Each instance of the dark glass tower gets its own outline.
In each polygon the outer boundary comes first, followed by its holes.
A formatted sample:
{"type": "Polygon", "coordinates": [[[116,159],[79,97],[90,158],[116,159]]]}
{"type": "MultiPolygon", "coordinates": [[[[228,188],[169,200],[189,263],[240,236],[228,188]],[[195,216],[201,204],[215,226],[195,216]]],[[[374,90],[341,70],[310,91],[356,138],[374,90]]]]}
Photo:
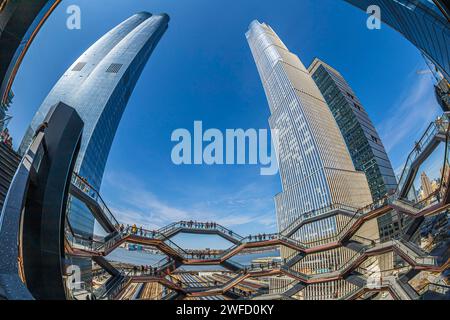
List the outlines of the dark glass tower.
{"type": "Polygon", "coordinates": [[[333,68],[319,59],[315,59],[309,68],[309,71],[326,101],[336,121],[343,136],[352,159],[356,170],[365,172],[369,185],[372,197],[375,201],[381,198],[389,192],[395,190],[397,186],[396,178],[389,159],[382,142],[376,130],[363,106],[352,89],[341,74],[333,68]]]}
{"type": "MultiPolygon", "coordinates": [[[[75,170],[91,184],[96,190],[100,188],[107,159],[117,128],[130,96],[145,65],[156,45],[168,27],[169,16],[165,14],[158,15],[142,12],[132,16],[107,33],[94,44],[73,63],[52,89],[36,113],[18,151],[23,154],[31,142],[33,134],[42,122],[51,107],[61,101],[76,109],[84,122],[84,128],[81,146],[75,170]]],[[[94,218],[79,200],[74,199],[70,200],[69,220],[75,232],[88,236],[92,236],[94,225],[94,218]]]]}
{"type": "Polygon", "coordinates": [[[414,45],[435,65],[448,81],[450,81],[450,24],[448,18],[448,5],[448,1],[414,0],[344,0],[366,12],[367,8],[372,5],[376,5],[380,7],[381,11],[381,20],[399,32],[414,45]]]}

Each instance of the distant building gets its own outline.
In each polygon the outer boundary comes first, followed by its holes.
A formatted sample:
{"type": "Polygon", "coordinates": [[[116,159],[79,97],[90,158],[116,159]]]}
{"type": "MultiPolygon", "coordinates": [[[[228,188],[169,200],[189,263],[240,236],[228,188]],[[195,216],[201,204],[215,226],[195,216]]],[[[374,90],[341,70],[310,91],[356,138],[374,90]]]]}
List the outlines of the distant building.
{"type": "Polygon", "coordinates": [[[356,170],[363,171],[366,175],[370,190],[374,201],[378,200],[386,195],[387,193],[395,191],[397,187],[397,183],[391,163],[380,138],[373,124],[359,99],[342,75],[336,70],[324,62],[316,58],[308,69],[327,103],[336,121],[343,136],[354,165],[356,170]]]}
{"type": "Polygon", "coordinates": [[[381,20],[399,32],[423,53],[440,71],[449,82],[450,80],[450,26],[448,12],[448,1],[439,0],[344,0],[366,12],[368,6],[375,5],[380,6],[381,12],[381,20]]]}

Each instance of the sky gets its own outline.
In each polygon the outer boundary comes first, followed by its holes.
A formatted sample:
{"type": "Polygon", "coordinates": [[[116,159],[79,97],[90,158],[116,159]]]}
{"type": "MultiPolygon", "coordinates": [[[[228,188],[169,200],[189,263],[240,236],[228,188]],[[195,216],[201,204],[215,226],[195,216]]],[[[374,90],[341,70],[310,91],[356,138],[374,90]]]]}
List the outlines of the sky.
{"type": "Polygon", "coordinates": [[[247,0],[243,1],[225,0],[64,0],[50,17],[37,36],[23,62],[13,88],[15,96],[11,111],[13,118],[10,127],[17,148],[34,114],[52,87],[68,67],[91,45],[106,32],[136,12],[168,13],[171,18],[168,29],[152,55],[137,84],[121,121],[109,157],[101,190],[102,196],[120,221],[137,224],[152,229],[180,220],[216,221],[243,235],[276,231],[276,218],[273,197],[282,190],[278,176],[261,176],[259,165],[209,166],[205,165],[177,166],[171,162],[171,151],[175,144],[170,138],[174,129],[183,128],[192,131],[194,121],[201,120],[205,129],[268,128],[269,109],[257,71],[245,37],[250,22],[255,19],[270,24],[290,50],[298,55],[307,67],[317,56],[341,72],[358,96],[376,127],[385,145],[395,171],[399,175],[407,155],[430,122],[441,113],[435,100],[431,75],[421,71],[428,69],[419,51],[400,35],[385,25],[379,30],[366,29],[366,14],[341,0],[247,0]],[[81,30],[66,29],[67,7],[74,4],[81,8],[81,30]]]}

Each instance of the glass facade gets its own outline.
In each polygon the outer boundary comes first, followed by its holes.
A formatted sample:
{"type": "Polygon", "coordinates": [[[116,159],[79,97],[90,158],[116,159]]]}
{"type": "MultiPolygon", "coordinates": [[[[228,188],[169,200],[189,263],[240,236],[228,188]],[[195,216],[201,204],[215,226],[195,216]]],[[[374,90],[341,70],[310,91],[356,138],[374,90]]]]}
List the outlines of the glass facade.
{"type": "Polygon", "coordinates": [[[365,172],[371,192],[374,201],[378,200],[386,195],[387,193],[395,190],[397,186],[396,178],[389,159],[382,142],[367,113],[354,92],[340,73],[319,59],[315,59],[309,68],[309,71],[326,101],[336,121],[343,136],[356,170],[365,172]]]}
{"type": "MultiPolygon", "coordinates": [[[[33,134],[42,122],[52,105],[61,101],[76,109],[84,122],[84,130],[79,155],[74,169],[95,188],[100,189],[102,179],[107,159],[117,128],[130,96],[141,73],[154,48],[168,27],[169,18],[167,14],[157,15],[144,12],[134,15],[107,33],[78,58],[68,69],[52,89],[36,113],[18,151],[23,154],[31,142],[33,134]]],[[[94,218],[82,202],[76,199],[72,199],[69,204],[69,219],[75,232],[86,235],[92,235],[94,227],[94,218]]]]}
{"type": "MultiPolygon", "coordinates": [[[[294,222],[304,218],[306,212],[311,218],[311,211],[335,204],[341,204],[356,208],[362,207],[373,202],[364,172],[356,172],[340,131],[326,102],[307,70],[297,56],[291,53],[272,29],[268,25],[253,21],[246,35],[266,93],[271,113],[269,121],[270,128],[278,132],[278,140],[275,144],[279,164],[282,187],[282,192],[275,197],[278,225],[279,230],[282,231],[294,222]]],[[[336,231],[336,220],[318,221],[309,225],[310,231],[295,236],[300,239],[307,236],[311,240],[321,238],[336,231]]]]}
{"type": "Polygon", "coordinates": [[[429,0],[344,0],[365,11],[371,5],[378,5],[381,10],[381,20],[399,32],[414,45],[421,50],[424,55],[432,61],[448,81],[450,81],[450,24],[444,14],[433,1],[429,0]]]}

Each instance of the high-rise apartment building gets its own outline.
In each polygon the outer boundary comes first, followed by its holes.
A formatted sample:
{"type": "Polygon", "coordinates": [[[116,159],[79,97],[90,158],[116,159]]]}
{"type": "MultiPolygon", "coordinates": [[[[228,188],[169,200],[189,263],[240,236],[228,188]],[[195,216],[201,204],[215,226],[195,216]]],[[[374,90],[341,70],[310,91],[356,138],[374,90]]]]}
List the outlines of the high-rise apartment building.
{"type": "Polygon", "coordinates": [[[394,172],[391,164],[382,142],[373,124],[358,97],[341,74],[335,69],[324,62],[316,58],[308,69],[312,77],[326,101],[336,121],[343,136],[356,170],[365,172],[373,200],[375,201],[383,197],[390,192],[395,191],[397,184],[394,172]]]}
{"type": "MultiPolygon", "coordinates": [[[[142,12],[132,16],[107,33],[96,42],[73,63],[54,86],[38,110],[27,131],[20,147],[19,152],[23,154],[31,142],[34,132],[41,124],[51,107],[60,101],[74,108],[78,113],[84,122],[84,129],[78,158],[74,170],[87,180],[97,191],[100,187],[107,159],[117,128],[130,96],[141,73],[153,50],[168,27],[169,16],[165,14],[158,15],[142,12]]],[[[87,236],[92,236],[94,225],[94,219],[83,203],[76,199],[71,199],[69,206],[69,220],[74,231],[87,236]]]]}

